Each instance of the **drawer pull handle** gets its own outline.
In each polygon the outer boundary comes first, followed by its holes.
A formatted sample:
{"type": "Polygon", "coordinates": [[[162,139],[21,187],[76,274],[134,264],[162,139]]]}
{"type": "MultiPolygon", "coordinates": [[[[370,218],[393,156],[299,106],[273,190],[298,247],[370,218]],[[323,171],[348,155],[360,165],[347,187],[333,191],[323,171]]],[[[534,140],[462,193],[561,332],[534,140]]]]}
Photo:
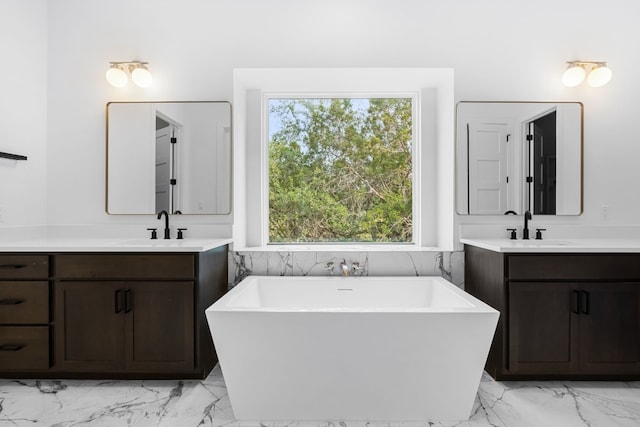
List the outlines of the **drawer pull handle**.
{"type": "Polygon", "coordinates": [[[0,264],[0,269],[20,269],[25,268],[28,266],[25,264],[0,264]]]}
{"type": "Polygon", "coordinates": [[[125,292],[125,313],[129,313],[131,311],[132,303],[132,294],[131,289],[126,289],[125,292]]]}
{"type": "Polygon", "coordinates": [[[575,314],[580,314],[580,291],[576,290],[573,290],[573,295],[574,297],[572,303],[572,312],[575,314]]]}
{"type": "Polygon", "coordinates": [[[0,345],[0,351],[11,352],[15,352],[20,350],[25,347],[25,345],[19,344],[2,344],[4,345],[0,345]]]}
{"type": "Polygon", "coordinates": [[[4,299],[0,300],[0,305],[18,305],[23,303],[25,301],[22,299],[14,299],[10,298],[8,299],[4,299]]]}
{"type": "Polygon", "coordinates": [[[119,289],[115,291],[115,313],[117,314],[121,312],[122,310],[122,289],[119,289]]]}
{"type": "Polygon", "coordinates": [[[582,314],[590,315],[590,293],[586,291],[580,291],[581,293],[581,299],[580,310],[582,314]]]}

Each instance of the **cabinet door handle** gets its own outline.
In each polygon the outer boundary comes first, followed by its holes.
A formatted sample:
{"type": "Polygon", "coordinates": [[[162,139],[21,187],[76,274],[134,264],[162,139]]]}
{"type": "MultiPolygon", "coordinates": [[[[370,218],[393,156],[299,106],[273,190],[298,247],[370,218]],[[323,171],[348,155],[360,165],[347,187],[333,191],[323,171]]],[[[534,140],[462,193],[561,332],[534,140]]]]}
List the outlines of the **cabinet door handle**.
{"type": "Polygon", "coordinates": [[[21,269],[27,267],[27,265],[25,264],[0,264],[0,269],[21,269]]]}
{"type": "Polygon", "coordinates": [[[580,304],[580,291],[576,290],[573,290],[572,307],[572,312],[576,314],[580,314],[580,308],[579,310],[580,304]]]}
{"type": "Polygon", "coordinates": [[[23,303],[24,301],[23,299],[7,298],[9,299],[4,299],[0,300],[0,305],[18,305],[23,303]]]}
{"type": "Polygon", "coordinates": [[[121,312],[122,310],[122,297],[121,299],[122,293],[122,289],[119,289],[114,292],[115,297],[114,305],[115,307],[115,313],[117,314],[121,312]]]}
{"type": "Polygon", "coordinates": [[[131,289],[126,289],[125,292],[125,313],[129,313],[131,311],[132,303],[132,294],[131,289]]]}
{"type": "Polygon", "coordinates": [[[586,291],[580,291],[581,296],[580,300],[580,310],[582,314],[590,315],[590,293],[586,291]]]}
{"type": "Polygon", "coordinates": [[[2,344],[4,345],[0,345],[0,351],[7,352],[13,352],[18,351],[26,346],[22,344],[2,344]]]}

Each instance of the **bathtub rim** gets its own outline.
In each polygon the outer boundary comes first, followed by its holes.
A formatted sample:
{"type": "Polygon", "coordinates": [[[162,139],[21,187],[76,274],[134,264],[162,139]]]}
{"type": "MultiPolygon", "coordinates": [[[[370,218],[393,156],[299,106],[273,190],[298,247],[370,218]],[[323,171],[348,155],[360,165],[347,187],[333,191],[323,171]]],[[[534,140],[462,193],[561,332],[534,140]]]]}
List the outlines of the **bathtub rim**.
{"type": "Polygon", "coordinates": [[[466,313],[493,314],[500,314],[497,310],[440,276],[369,276],[359,277],[351,276],[347,277],[335,276],[278,276],[250,275],[245,278],[211,306],[205,311],[226,312],[253,312],[260,313],[264,312],[283,313],[396,313],[451,313],[462,314],[466,313]],[[470,307],[339,307],[302,307],[288,306],[264,307],[230,306],[229,304],[233,298],[250,286],[257,286],[257,282],[262,279],[292,281],[296,280],[309,281],[315,280],[326,281],[365,281],[369,280],[378,281],[399,280],[413,282],[423,282],[434,281],[443,286],[471,305],[470,307]]]}

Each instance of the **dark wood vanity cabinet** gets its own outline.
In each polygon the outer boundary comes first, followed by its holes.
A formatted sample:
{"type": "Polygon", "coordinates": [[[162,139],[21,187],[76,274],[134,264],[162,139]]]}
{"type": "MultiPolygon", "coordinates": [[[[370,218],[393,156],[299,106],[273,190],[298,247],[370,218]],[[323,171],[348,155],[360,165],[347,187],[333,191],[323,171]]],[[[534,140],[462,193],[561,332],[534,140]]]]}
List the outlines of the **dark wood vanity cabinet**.
{"type": "Polygon", "coordinates": [[[56,318],[56,368],[65,371],[94,372],[114,371],[153,372],[189,372],[195,369],[194,346],[194,281],[173,281],[169,282],[153,281],[88,281],[71,282],[63,281],[56,284],[56,313],[61,313],[60,318],[56,318]]]}
{"type": "MultiPolygon", "coordinates": [[[[51,302],[46,304],[47,322],[51,305],[51,334],[47,333],[47,364],[38,366],[37,377],[107,378],[204,378],[210,371],[217,361],[204,310],[227,291],[227,245],[206,252],[196,253],[127,253],[53,254],[49,256],[51,267],[46,274],[52,284],[51,302]]],[[[3,362],[0,354],[0,375],[13,376],[8,370],[16,369],[26,376],[32,376],[17,365],[3,362]]]]}
{"type": "Polygon", "coordinates": [[[91,371],[95,372],[120,370],[124,368],[123,360],[124,352],[124,324],[125,316],[121,313],[116,313],[114,309],[114,296],[116,291],[122,287],[121,283],[106,282],[81,282],[61,282],[56,284],[55,295],[55,312],[57,316],[55,336],[56,369],[64,371],[91,371]]]}
{"type": "Polygon", "coordinates": [[[551,379],[560,378],[587,379],[591,378],[640,379],[640,254],[544,254],[500,253],[466,245],[465,250],[465,290],[501,311],[501,315],[485,369],[496,379],[551,379]]]}
{"type": "Polygon", "coordinates": [[[0,254],[0,370],[19,371],[35,371],[50,368],[50,315],[49,306],[50,302],[49,265],[49,258],[44,255],[8,255],[0,254]]]}
{"type": "Polygon", "coordinates": [[[125,370],[131,372],[189,372],[195,369],[194,346],[194,293],[196,256],[192,254],[92,254],[57,255],[54,265],[57,280],[55,288],[56,338],[56,368],[65,371],[96,372],[125,370]]]}

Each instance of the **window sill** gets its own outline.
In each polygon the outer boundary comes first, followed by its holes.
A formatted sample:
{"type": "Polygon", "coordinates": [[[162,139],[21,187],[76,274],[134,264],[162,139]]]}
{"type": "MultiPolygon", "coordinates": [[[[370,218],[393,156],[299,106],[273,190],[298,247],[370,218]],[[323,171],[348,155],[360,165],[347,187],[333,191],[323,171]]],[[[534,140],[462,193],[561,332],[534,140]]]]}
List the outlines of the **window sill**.
{"type": "Polygon", "coordinates": [[[237,252],[442,252],[443,249],[436,247],[421,247],[414,244],[347,244],[343,245],[335,244],[298,244],[291,245],[273,245],[249,247],[240,247],[236,246],[233,250],[237,252]]]}

